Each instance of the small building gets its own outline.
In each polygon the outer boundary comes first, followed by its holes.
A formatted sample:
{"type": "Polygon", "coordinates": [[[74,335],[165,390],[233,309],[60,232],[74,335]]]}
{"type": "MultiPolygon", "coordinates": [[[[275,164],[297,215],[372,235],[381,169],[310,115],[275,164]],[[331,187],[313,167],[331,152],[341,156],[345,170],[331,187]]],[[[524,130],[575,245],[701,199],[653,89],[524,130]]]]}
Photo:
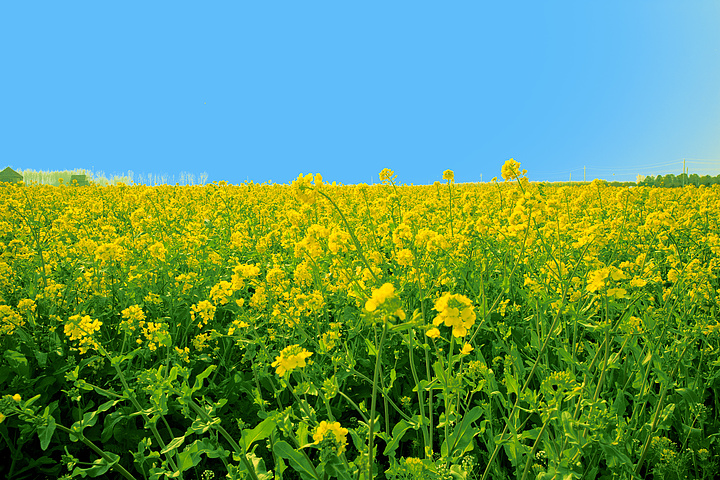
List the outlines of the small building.
{"type": "Polygon", "coordinates": [[[7,167],[0,172],[0,182],[15,183],[19,183],[23,182],[23,176],[9,167],[7,167]]]}
{"type": "Polygon", "coordinates": [[[70,185],[85,186],[89,185],[86,175],[71,175],[70,184],[70,185]]]}

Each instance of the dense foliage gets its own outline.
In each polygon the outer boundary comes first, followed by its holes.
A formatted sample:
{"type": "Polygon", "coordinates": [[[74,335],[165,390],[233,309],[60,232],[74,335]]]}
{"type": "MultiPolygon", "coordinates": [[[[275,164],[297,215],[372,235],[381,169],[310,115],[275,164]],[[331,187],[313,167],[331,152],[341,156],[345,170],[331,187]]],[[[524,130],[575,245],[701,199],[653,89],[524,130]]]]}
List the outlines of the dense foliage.
{"type": "Polygon", "coordinates": [[[48,477],[292,479],[713,478],[718,472],[720,329],[718,310],[720,255],[720,186],[671,189],[613,187],[598,181],[580,187],[530,183],[515,161],[503,166],[504,183],[456,185],[451,170],[432,186],[399,186],[393,171],[383,170],[380,185],[341,186],[324,183],[319,175],[300,175],[292,185],[254,185],[65,187],[0,185],[0,393],[1,477],[11,479],[48,477]]]}

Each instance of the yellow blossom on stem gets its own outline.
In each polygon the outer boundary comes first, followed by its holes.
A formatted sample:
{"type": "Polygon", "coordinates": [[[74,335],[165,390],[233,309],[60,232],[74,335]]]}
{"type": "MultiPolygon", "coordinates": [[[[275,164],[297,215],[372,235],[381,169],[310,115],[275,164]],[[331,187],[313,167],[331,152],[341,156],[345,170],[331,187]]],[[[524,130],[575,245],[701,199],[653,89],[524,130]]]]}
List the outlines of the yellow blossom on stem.
{"type": "Polygon", "coordinates": [[[276,368],[276,372],[280,377],[284,377],[288,373],[292,372],[296,368],[303,368],[306,364],[306,359],[313,354],[298,345],[291,345],[282,350],[280,356],[277,356],[275,361],[270,365],[276,368]]]}
{"type": "Polygon", "coordinates": [[[518,178],[527,172],[524,170],[520,170],[520,163],[511,158],[505,162],[501,169],[501,176],[505,181],[514,179],[518,178]]]}
{"type": "Polygon", "coordinates": [[[374,290],[370,299],[365,303],[365,309],[371,312],[377,309],[377,307],[390,297],[394,295],[395,290],[393,285],[389,283],[386,283],[379,288],[374,290]]]}
{"type": "Polygon", "coordinates": [[[379,307],[384,314],[383,318],[387,318],[387,316],[393,315],[397,317],[401,320],[405,320],[406,316],[404,311],[400,307],[400,300],[395,294],[395,289],[393,285],[389,283],[385,283],[380,288],[373,290],[371,298],[366,301],[365,308],[368,312],[375,312],[379,307]]]}
{"type": "Polygon", "coordinates": [[[335,422],[329,423],[323,420],[318,426],[313,434],[314,444],[318,444],[326,438],[326,436],[330,435],[337,447],[337,454],[340,454],[344,452],[347,444],[347,439],[348,429],[342,428],[339,422],[335,422]]]}
{"type": "Polygon", "coordinates": [[[388,168],[384,168],[379,174],[379,178],[382,183],[389,183],[395,180],[395,174],[392,170],[388,168]]]}
{"type": "Polygon", "coordinates": [[[454,174],[453,170],[448,170],[450,169],[443,171],[443,175],[442,178],[452,183],[453,181],[454,183],[454,174]]]}
{"type": "Polygon", "coordinates": [[[435,303],[434,309],[439,312],[432,323],[437,327],[443,324],[452,328],[452,333],[454,337],[464,337],[469,329],[475,322],[476,317],[472,303],[468,298],[462,295],[446,293],[440,298],[435,303]]]}
{"type": "Polygon", "coordinates": [[[201,328],[209,323],[213,319],[215,314],[216,308],[212,303],[206,300],[203,300],[191,306],[190,314],[193,321],[197,320],[196,319],[196,315],[199,315],[201,319],[198,324],[198,328],[201,328]]]}
{"type": "Polygon", "coordinates": [[[100,327],[103,323],[98,320],[92,320],[90,316],[86,315],[81,317],[79,314],[69,317],[68,321],[64,326],[64,333],[69,336],[71,341],[76,341],[80,344],[78,348],[81,354],[85,353],[91,348],[96,348],[99,344],[91,337],[94,333],[100,330],[100,327]]]}
{"type": "Polygon", "coordinates": [[[316,199],[316,191],[312,181],[316,179],[316,184],[321,185],[323,179],[319,175],[314,178],[312,174],[303,175],[299,174],[297,179],[292,182],[292,186],[296,197],[301,203],[310,205],[314,203],[316,199]],[[319,184],[317,181],[319,178],[319,184]]]}
{"type": "Polygon", "coordinates": [[[438,328],[434,327],[432,328],[430,328],[426,333],[427,336],[434,339],[440,337],[440,331],[438,328]]]}

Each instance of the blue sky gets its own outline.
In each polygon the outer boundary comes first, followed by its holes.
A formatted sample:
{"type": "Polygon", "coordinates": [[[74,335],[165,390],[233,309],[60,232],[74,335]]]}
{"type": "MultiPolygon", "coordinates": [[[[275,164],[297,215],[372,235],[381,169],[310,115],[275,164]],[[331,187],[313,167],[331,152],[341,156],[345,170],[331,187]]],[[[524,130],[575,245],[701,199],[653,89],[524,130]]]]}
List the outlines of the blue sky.
{"type": "Polygon", "coordinates": [[[127,172],[175,175],[207,172],[209,181],[288,183],[300,173],[320,172],[327,181],[370,183],[385,166],[394,170],[402,183],[428,184],[440,179],[444,169],[454,169],[457,182],[489,181],[510,156],[521,162],[531,180],[582,180],[585,165],[587,178],[634,180],[637,174],[681,173],[683,158],[689,158],[690,172],[720,174],[720,1],[556,1],[540,2],[422,1],[308,2],[96,2],[3,2],[0,6],[1,83],[3,99],[0,111],[0,158],[15,169],[57,170],[85,168],[108,173],[127,172]]]}

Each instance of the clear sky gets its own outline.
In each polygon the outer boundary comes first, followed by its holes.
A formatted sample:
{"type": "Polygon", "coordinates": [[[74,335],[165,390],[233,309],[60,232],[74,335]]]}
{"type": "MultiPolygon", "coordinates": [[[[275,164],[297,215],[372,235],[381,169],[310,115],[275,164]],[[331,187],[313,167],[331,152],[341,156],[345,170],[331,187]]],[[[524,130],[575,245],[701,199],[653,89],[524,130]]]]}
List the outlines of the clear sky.
{"type": "Polygon", "coordinates": [[[55,170],[85,168],[110,173],[128,172],[174,175],[207,172],[209,181],[288,183],[300,173],[321,173],[327,181],[370,183],[385,166],[394,170],[402,183],[425,184],[440,180],[444,169],[454,169],[457,182],[489,181],[510,156],[521,162],[531,180],[582,180],[584,165],[588,179],[633,180],[637,174],[682,173],[682,158],[689,158],[690,173],[720,174],[720,1],[446,1],[171,1],[27,1],[0,3],[0,168],[55,170]]]}

